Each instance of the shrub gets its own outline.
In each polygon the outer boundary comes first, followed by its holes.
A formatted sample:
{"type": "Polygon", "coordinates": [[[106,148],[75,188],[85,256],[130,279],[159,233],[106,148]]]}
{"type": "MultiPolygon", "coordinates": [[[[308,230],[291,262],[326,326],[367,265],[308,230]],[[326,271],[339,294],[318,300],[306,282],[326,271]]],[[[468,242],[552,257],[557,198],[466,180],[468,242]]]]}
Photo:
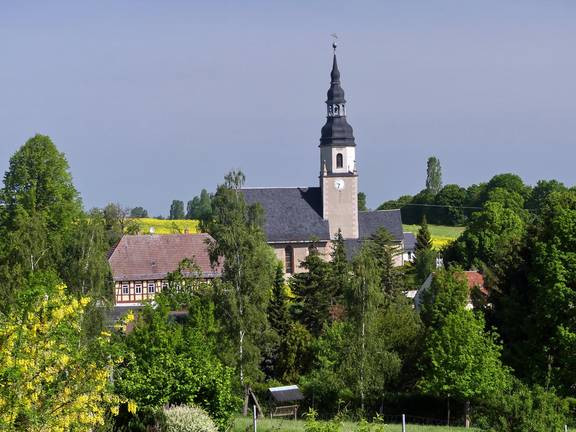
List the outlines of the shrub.
{"type": "Polygon", "coordinates": [[[193,406],[180,405],[182,406],[175,406],[164,410],[166,427],[166,432],[218,432],[217,426],[207,413],[201,408],[193,406]]]}
{"type": "Polygon", "coordinates": [[[538,386],[531,388],[516,379],[511,390],[492,395],[484,407],[478,408],[477,425],[489,431],[508,432],[545,432],[559,430],[563,430],[565,424],[569,418],[569,407],[567,402],[552,392],[538,386]]]}

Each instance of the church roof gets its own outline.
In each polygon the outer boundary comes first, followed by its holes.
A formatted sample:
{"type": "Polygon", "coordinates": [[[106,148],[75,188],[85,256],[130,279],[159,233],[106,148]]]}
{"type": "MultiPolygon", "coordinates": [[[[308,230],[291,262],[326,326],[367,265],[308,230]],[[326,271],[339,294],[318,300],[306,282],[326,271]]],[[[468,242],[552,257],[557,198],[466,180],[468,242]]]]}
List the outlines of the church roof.
{"type": "MultiPolygon", "coordinates": [[[[242,190],[248,204],[260,203],[265,212],[265,218],[264,229],[268,242],[309,241],[313,239],[324,240],[330,240],[328,221],[322,218],[322,202],[321,189],[317,186],[307,188],[250,188],[242,190]]],[[[400,210],[382,210],[374,211],[359,212],[358,216],[360,241],[367,239],[381,227],[386,228],[397,242],[403,241],[403,234],[400,210]]]]}
{"type": "Polygon", "coordinates": [[[405,251],[409,252],[413,252],[415,251],[416,243],[416,237],[413,233],[409,232],[405,232],[404,235],[404,247],[405,251]]]}
{"type": "Polygon", "coordinates": [[[392,210],[383,210],[359,212],[358,216],[359,228],[359,235],[360,239],[367,239],[375,233],[379,228],[384,227],[392,236],[394,240],[399,242],[403,240],[404,236],[402,226],[401,213],[399,209],[394,209],[392,210]]]}
{"type": "Polygon", "coordinates": [[[309,187],[307,188],[248,188],[243,190],[246,201],[250,204],[258,203],[265,209],[265,218],[264,229],[268,242],[308,241],[313,239],[324,240],[330,240],[328,222],[322,218],[322,195],[319,187],[309,187]]]}

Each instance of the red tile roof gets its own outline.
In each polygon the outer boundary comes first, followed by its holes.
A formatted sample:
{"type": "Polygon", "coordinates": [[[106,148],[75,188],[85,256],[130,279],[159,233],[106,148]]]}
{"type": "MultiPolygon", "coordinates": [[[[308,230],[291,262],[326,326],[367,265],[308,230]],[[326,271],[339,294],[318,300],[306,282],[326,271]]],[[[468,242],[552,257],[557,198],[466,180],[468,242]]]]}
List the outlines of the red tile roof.
{"type": "Polygon", "coordinates": [[[466,277],[469,290],[471,290],[477,286],[481,292],[486,295],[489,294],[484,284],[485,283],[484,278],[482,274],[476,271],[465,271],[464,273],[466,277]]]}
{"type": "Polygon", "coordinates": [[[175,271],[182,260],[186,258],[193,260],[200,268],[204,278],[212,278],[220,275],[223,267],[219,265],[214,270],[211,266],[206,242],[213,239],[210,234],[197,234],[145,235],[124,235],[112,252],[108,260],[112,271],[114,281],[143,280],[153,280],[164,279],[168,273],[175,271]]]}

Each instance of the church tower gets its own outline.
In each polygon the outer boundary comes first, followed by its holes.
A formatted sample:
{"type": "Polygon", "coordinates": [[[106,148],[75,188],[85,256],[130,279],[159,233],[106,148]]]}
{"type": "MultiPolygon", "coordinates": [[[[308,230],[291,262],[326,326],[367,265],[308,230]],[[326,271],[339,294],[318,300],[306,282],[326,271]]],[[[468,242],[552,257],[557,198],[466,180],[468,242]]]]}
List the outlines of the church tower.
{"type": "Polygon", "coordinates": [[[336,43],[333,43],[334,53],[331,75],[331,85],[327,95],[327,120],[321,131],[320,146],[320,186],[322,191],[323,209],[323,218],[328,221],[331,238],[335,237],[340,228],[344,239],[355,239],[359,238],[358,221],[358,204],[357,200],[358,188],[358,177],[356,168],[355,145],[352,127],[347,123],[344,92],[340,84],[340,73],[338,69],[336,54],[336,43]]]}

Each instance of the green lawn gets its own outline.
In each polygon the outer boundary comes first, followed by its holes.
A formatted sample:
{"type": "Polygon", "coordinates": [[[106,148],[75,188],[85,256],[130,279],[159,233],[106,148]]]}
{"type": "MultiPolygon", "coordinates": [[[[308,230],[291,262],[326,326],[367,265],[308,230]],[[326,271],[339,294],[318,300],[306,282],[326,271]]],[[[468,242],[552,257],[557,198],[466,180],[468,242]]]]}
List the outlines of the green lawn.
{"type": "MultiPolygon", "coordinates": [[[[257,432],[304,432],[305,428],[305,421],[301,420],[279,419],[259,419],[257,425],[257,432]]],[[[466,429],[461,427],[429,426],[406,424],[406,432],[476,432],[479,430],[474,428],[466,429]]],[[[252,432],[252,419],[249,417],[236,417],[232,428],[230,432],[252,432]]],[[[384,424],[383,432],[401,432],[403,427],[399,424],[384,424]]],[[[352,422],[343,422],[341,432],[353,432],[357,431],[357,424],[352,422]]]]}
{"type": "MultiPolygon", "coordinates": [[[[454,240],[460,236],[465,229],[464,227],[459,227],[436,225],[428,225],[428,227],[432,237],[434,248],[439,249],[448,243],[454,240]]],[[[419,225],[408,225],[404,224],[403,227],[404,232],[411,232],[416,235],[420,227],[419,225]]]]}

